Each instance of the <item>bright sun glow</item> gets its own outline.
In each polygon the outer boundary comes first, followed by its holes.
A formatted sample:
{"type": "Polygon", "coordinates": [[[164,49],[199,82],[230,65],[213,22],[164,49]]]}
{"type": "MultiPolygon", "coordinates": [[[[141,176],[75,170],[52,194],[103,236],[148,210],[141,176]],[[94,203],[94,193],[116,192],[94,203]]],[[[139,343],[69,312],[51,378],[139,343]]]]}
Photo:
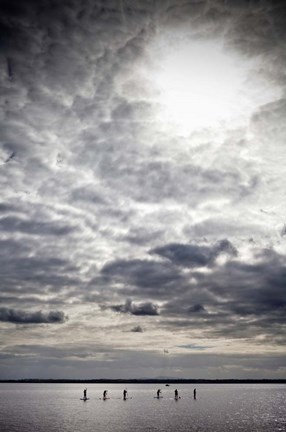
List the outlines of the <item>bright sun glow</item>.
{"type": "Polygon", "coordinates": [[[159,94],[160,121],[172,124],[180,134],[185,135],[196,129],[204,127],[218,127],[231,122],[233,126],[240,126],[242,121],[250,115],[254,108],[262,104],[267,103],[280,96],[280,90],[271,87],[264,79],[253,76],[253,71],[258,70],[262,60],[258,58],[247,59],[228,52],[223,48],[223,41],[210,41],[206,42],[186,40],[179,40],[177,46],[171,46],[166,45],[161,48],[157,49],[157,61],[151,78],[159,94]]]}

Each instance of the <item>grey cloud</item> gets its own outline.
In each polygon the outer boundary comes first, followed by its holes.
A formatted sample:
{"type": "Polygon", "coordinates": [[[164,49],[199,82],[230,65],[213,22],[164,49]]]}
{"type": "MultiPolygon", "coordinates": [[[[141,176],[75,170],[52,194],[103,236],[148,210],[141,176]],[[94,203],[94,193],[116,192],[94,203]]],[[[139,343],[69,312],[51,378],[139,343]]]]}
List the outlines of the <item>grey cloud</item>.
{"type": "Polygon", "coordinates": [[[76,229],[75,227],[67,226],[61,223],[47,222],[41,222],[26,220],[10,216],[0,219],[0,231],[13,232],[20,232],[29,234],[40,235],[50,235],[61,236],[66,235],[70,233],[76,229]]]}
{"type": "MultiPolygon", "coordinates": [[[[186,327],[192,327],[197,324],[199,328],[201,324],[205,323],[207,328],[207,324],[211,319],[209,313],[206,307],[201,303],[196,303],[203,300],[207,305],[213,306],[215,302],[214,297],[207,291],[201,290],[200,287],[194,288],[193,286],[191,290],[186,290],[182,296],[177,296],[176,300],[171,299],[164,304],[161,309],[161,315],[168,318],[175,317],[181,320],[174,325],[179,327],[181,322],[185,323],[186,327]]],[[[216,315],[217,321],[223,318],[220,314],[220,316],[216,315]]]]}
{"type": "Polygon", "coordinates": [[[263,149],[265,157],[271,157],[272,160],[279,160],[284,149],[284,137],[286,132],[286,128],[283,119],[285,117],[286,109],[286,99],[284,98],[264,105],[252,116],[251,123],[251,129],[261,141],[265,143],[263,149]],[[276,151],[274,154],[271,144],[275,139],[275,145],[276,151]]]}
{"type": "Polygon", "coordinates": [[[159,315],[158,306],[150,302],[140,303],[137,304],[132,302],[131,300],[126,300],[125,304],[117,305],[113,305],[109,307],[114,311],[122,313],[128,313],[132,315],[139,316],[152,316],[159,315]]]}
{"type": "Polygon", "coordinates": [[[54,292],[47,298],[45,298],[46,290],[42,289],[41,293],[37,290],[32,287],[28,289],[22,289],[18,291],[11,289],[11,295],[0,295],[0,303],[4,304],[7,306],[15,308],[15,307],[30,308],[31,306],[36,307],[41,307],[42,305],[46,306],[47,305],[51,307],[62,306],[63,300],[54,292]],[[36,295],[29,295],[29,292],[34,292],[36,295]],[[45,294],[42,298],[41,294],[45,294]]]}
{"type": "Polygon", "coordinates": [[[40,311],[34,312],[29,312],[21,310],[17,310],[5,308],[0,308],[0,321],[4,322],[8,322],[18,324],[50,324],[63,323],[67,318],[62,311],[56,311],[44,312],[40,311]]]}
{"type": "Polygon", "coordinates": [[[134,103],[127,102],[125,99],[121,101],[117,102],[117,106],[114,110],[112,114],[113,121],[122,121],[126,122],[135,121],[140,121],[141,117],[147,118],[151,117],[152,105],[142,101],[134,103]]]}
{"type": "Polygon", "coordinates": [[[144,332],[143,328],[139,325],[134,327],[131,329],[131,332],[137,333],[141,333],[144,332]]]}
{"type": "Polygon", "coordinates": [[[41,296],[49,294],[49,298],[51,298],[51,293],[57,293],[59,298],[61,297],[61,287],[69,285],[71,287],[77,286],[79,282],[78,273],[78,267],[72,263],[72,260],[66,260],[54,255],[46,244],[44,248],[39,247],[38,243],[28,239],[24,242],[10,238],[7,240],[0,240],[0,264],[2,269],[0,286],[2,294],[12,295],[16,296],[16,305],[20,304],[26,300],[21,296],[34,294],[34,301],[36,301],[35,295],[39,295],[39,302],[41,302],[41,296]]]}
{"type": "Polygon", "coordinates": [[[177,244],[171,244],[161,247],[156,248],[150,251],[151,254],[156,254],[163,257],[168,259],[178,265],[186,267],[201,267],[206,266],[213,265],[216,258],[222,254],[225,254],[231,257],[237,256],[237,251],[233,245],[229,241],[225,239],[216,243],[215,245],[211,246],[205,246],[177,244]]]}
{"type": "MultiPolygon", "coordinates": [[[[234,9],[234,16],[233,25],[228,34],[229,38],[235,46],[236,48],[240,48],[244,53],[246,52],[250,54],[265,54],[265,52],[271,52],[271,48],[277,39],[283,39],[285,32],[285,5],[279,2],[275,5],[273,1],[267,1],[262,8],[257,8],[254,3],[252,7],[246,8],[244,3],[240,1],[240,10],[237,15],[234,9]]],[[[231,12],[231,2],[229,2],[231,12]]]]}
{"type": "Polygon", "coordinates": [[[205,312],[205,309],[203,305],[198,303],[196,304],[195,304],[189,307],[188,310],[189,313],[196,313],[205,312]]]}
{"type": "MultiPolygon", "coordinates": [[[[227,336],[242,338],[265,334],[276,334],[279,325],[285,325],[285,312],[286,302],[283,289],[285,276],[285,268],[282,256],[271,250],[257,251],[256,264],[249,264],[236,260],[231,260],[219,265],[210,267],[211,271],[201,272],[194,267],[191,274],[192,280],[180,272],[178,267],[186,266],[185,255],[171,255],[173,276],[168,273],[162,278],[163,273],[166,269],[164,263],[138,260],[124,261],[117,261],[105,265],[102,270],[103,280],[109,285],[122,284],[120,291],[122,296],[126,293],[134,296],[165,299],[165,303],[160,310],[160,314],[166,321],[159,324],[170,329],[177,327],[184,328],[201,329],[208,337],[227,336]],[[172,299],[175,291],[176,298],[172,299]]],[[[230,253],[231,257],[237,255],[237,251],[229,241],[222,241],[203,249],[195,249],[196,253],[208,252],[207,259],[203,261],[204,265],[211,261],[210,257],[218,256],[223,252],[230,253]]],[[[124,304],[113,305],[113,310],[132,313],[132,302],[124,304]]],[[[188,261],[191,256],[187,255],[188,261]]]]}
{"type": "Polygon", "coordinates": [[[173,301],[167,302],[161,312],[162,315],[177,317],[177,320],[172,320],[165,324],[171,327],[176,326],[181,328],[186,327],[204,329],[209,336],[227,336],[242,338],[250,338],[259,335],[267,335],[271,334],[274,338],[286,324],[285,318],[286,300],[284,287],[286,270],[283,257],[272,250],[260,251],[258,263],[248,264],[236,261],[226,263],[222,266],[213,269],[211,273],[192,273],[197,281],[194,289],[190,292],[185,291],[184,295],[173,301]],[[203,310],[199,302],[197,308],[194,303],[197,299],[203,300],[203,310]],[[193,305],[187,307],[188,303],[193,305]]]}
{"type": "Polygon", "coordinates": [[[87,203],[99,204],[103,204],[104,200],[102,196],[95,189],[93,184],[83,186],[73,190],[71,196],[72,201],[83,201],[87,203]]]}
{"type": "Polygon", "coordinates": [[[132,243],[136,245],[144,245],[148,244],[155,239],[157,240],[163,237],[164,233],[162,230],[152,230],[152,227],[145,228],[141,226],[139,227],[130,228],[130,229],[127,235],[122,236],[122,240],[128,242],[132,243]]]}
{"type": "Polygon", "coordinates": [[[163,162],[150,151],[149,159],[153,161],[142,159],[139,155],[132,152],[123,154],[112,153],[106,156],[103,167],[100,163],[98,167],[101,176],[112,189],[120,188],[121,193],[130,197],[139,202],[162,202],[169,199],[179,199],[184,202],[195,205],[206,197],[213,197],[230,196],[235,200],[241,197],[253,194],[257,187],[258,181],[256,177],[250,178],[248,184],[234,168],[230,171],[210,169],[204,169],[187,163],[177,166],[171,162],[163,162]],[[114,158],[118,163],[114,164],[114,158]]]}
{"type": "Polygon", "coordinates": [[[204,346],[192,344],[189,344],[185,345],[181,345],[178,347],[183,348],[191,350],[197,350],[201,351],[209,348],[208,346],[204,346]]]}
{"type": "Polygon", "coordinates": [[[0,204],[0,213],[4,213],[13,212],[15,209],[16,208],[12,205],[1,203],[0,204]]]}
{"type": "Polygon", "coordinates": [[[227,236],[233,238],[241,237],[242,236],[247,237],[250,233],[260,238],[263,234],[262,228],[253,222],[243,221],[239,224],[237,220],[230,220],[229,218],[225,218],[222,214],[222,216],[218,218],[215,216],[194,224],[189,224],[184,227],[184,232],[186,236],[197,239],[201,239],[202,237],[213,238],[217,239],[218,234],[227,236]]]}
{"type": "Polygon", "coordinates": [[[141,260],[118,260],[105,264],[101,271],[103,279],[106,283],[121,283],[123,286],[122,292],[128,292],[129,290],[134,294],[146,295],[150,295],[155,297],[169,295],[175,287],[179,290],[181,286],[186,283],[184,276],[176,268],[171,266],[167,263],[147,260],[141,260]]]}

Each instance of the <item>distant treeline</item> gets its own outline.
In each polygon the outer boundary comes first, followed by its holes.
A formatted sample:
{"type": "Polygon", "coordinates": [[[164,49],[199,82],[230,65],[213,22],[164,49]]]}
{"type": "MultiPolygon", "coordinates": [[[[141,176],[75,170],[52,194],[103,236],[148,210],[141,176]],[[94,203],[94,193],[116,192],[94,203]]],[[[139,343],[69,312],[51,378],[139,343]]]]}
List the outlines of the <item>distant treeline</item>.
{"type": "Polygon", "coordinates": [[[208,379],[88,379],[84,380],[80,379],[22,379],[18,380],[0,380],[0,383],[71,383],[94,384],[162,384],[286,384],[286,379],[214,379],[216,380],[208,379]]]}

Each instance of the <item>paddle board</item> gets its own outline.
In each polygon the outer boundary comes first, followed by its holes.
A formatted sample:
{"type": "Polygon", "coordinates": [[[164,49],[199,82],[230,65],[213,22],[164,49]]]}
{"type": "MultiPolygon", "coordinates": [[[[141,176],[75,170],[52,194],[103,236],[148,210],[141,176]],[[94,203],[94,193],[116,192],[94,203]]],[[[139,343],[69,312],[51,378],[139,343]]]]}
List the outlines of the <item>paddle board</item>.
{"type": "Polygon", "coordinates": [[[90,399],[88,398],[80,398],[80,400],[86,401],[90,399]]]}

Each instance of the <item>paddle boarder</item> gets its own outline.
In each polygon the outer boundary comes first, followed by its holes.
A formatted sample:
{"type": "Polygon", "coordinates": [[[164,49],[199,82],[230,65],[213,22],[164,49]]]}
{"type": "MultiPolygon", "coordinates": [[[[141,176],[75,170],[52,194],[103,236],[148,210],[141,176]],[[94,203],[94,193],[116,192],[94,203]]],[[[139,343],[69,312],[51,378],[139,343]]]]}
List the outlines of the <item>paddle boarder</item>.
{"type": "Polygon", "coordinates": [[[87,388],[85,388],[83,392],[83,399],[87,399],[87,388]]]}
{"type": "Polygon", "coordinates": [[[161,390],[162,389],[158,389],[157,392],[157,398],[159,399],[160,398],[161,390]]]}
{"type": "Polygon", "coordinates": [[[174,392],[175,394],[175,398],[177,401],[178,397],[178,391],[176,388],[174,392]]]}
{"type": "Polygon", "coordinates": [[[103,395],[103,399],[107,399],[107,390],[104,390],[103,395]]]}
{"type": "Polygon", "coordinates": [[[127,391],[128,390],[124,389],[123,394],[123,400],[126,400],[127,395],[127,391]]]}

